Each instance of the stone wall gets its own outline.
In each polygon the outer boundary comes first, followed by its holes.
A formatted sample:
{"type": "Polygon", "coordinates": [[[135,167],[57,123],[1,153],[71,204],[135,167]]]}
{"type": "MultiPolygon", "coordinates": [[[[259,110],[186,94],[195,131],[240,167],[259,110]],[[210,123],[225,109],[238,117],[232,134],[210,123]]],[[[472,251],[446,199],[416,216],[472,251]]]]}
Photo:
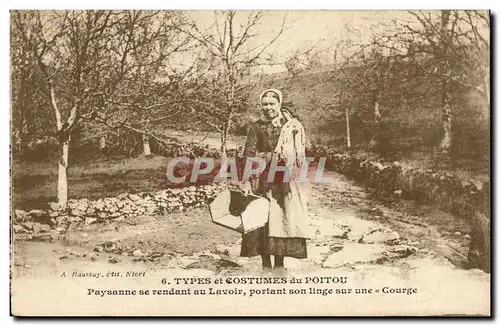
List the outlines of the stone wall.
{"type": "Polygon", "coordinates": [[[64,233],[69,229],[75,229],[82,225],[89,225],[95,223],[105,223],[113,221],[123,221],[128,218],[146,215],[180,212],[190,208],[201,207],[226,187],[222,184],[211,184],[213,185],[192,186],[181,188],[167,189],[152,193],[144,192],[135,194],[125,193],[116,197],[102,198],[95,200],[89,200],[88,198],[70,199],[66,208],[62,209],[55,203],[51,203],[48,210],[32,210],[28,212],[16,209],[13,221],[13,230],[18,238],[30,239],[49,240],[57,233],[64,233]]]}
{"type": "Polygon", "coordinates": [[[379,162],[358,158],[352,155],[337,153],[327,153],[327,169],[341,173],[354,180],[363,183],[368,190],[376,195],[387,197],[392,196],[415,200],[422,203],[435,205],[441,209],[462,216],[467,217],[478,211],[488,216],[490,212],[490,188],[489,183],[485,182],[478,186],[471,180],[464,182],[456,175],[449,173],[430,170],[404,168],[397,162],[383,164],[379,162]]]}

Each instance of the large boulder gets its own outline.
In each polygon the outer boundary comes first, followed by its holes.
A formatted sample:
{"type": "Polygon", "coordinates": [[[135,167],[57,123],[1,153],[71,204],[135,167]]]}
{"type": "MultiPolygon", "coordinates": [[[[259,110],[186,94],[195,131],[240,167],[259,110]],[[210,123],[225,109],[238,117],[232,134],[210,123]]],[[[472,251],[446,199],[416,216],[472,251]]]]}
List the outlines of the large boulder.
{"type": "Polygon", "coordinates": [[[471,268],[478,268],[486,272],[490,273],[491,249],[490,250],[491,242],[491,227],[490,218],[484,214],[477,212],[472,215],[472,227],[471,238],[468,256],[468,261],[471,268]]]}

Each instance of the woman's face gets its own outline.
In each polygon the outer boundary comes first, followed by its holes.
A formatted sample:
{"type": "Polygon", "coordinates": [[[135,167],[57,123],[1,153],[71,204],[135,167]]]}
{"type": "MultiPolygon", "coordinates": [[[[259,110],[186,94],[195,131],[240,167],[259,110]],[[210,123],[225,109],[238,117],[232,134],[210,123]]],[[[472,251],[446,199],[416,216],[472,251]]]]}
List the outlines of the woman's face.
{"type": "Polygon", "coordinates": [[[279,116],[280,110],[280,104],[278,99],[274,97],[265,95],[262,99],[261,106],[262,104],[262,109],[264,114],[267,119],[273,119],[279,116]]]}

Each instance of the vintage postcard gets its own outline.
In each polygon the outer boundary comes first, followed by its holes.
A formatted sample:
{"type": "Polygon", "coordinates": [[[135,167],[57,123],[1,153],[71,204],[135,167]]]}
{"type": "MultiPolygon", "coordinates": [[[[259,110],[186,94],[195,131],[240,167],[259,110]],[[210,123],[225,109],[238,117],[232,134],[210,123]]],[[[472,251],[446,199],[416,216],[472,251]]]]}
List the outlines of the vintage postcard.
{"type": "Polygon", "coordinates": [[[12,10],[10,14],[11,167],[11,315],[21,316],[491,316],[490,227],[490,12],[482,10],[388,11],[286,11],[12,10]]]}

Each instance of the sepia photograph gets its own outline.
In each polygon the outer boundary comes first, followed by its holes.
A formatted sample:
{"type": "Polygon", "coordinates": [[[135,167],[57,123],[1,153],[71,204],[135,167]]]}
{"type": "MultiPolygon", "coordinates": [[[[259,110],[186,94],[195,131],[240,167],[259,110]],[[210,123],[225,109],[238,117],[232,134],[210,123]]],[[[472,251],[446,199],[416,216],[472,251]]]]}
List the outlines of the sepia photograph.
{"type": "Polygon", "coordinates": [[[397,316],[491,316],[491,102],[490,59],[491,12],[487,10],[441,10],[10,10],[10,314],[17,317],[54,316],[324,316],[332,317],[397,316]]]}

